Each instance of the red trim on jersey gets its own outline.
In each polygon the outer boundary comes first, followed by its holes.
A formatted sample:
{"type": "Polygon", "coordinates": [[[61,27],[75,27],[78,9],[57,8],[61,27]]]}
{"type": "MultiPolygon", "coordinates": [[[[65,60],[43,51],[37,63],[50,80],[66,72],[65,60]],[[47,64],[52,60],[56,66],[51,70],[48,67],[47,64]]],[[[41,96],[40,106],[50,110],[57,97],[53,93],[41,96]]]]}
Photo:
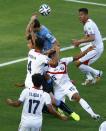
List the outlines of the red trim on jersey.
{"type": "Polygon", "coordinates": [[[67,72],[67,67],[65,62],[60,63],[63,64],[65,66],[65,70],[62,72],[55,72],[47,71],[47,73],[54,74],[66,74],[67,72]]]}
{"type": "Polygon", "coordinates": [[[97,55],[94,56],[88,60],[83,62],[82,63],[86,65],[88,65],[89,61],[95,57],[97,55]]]}

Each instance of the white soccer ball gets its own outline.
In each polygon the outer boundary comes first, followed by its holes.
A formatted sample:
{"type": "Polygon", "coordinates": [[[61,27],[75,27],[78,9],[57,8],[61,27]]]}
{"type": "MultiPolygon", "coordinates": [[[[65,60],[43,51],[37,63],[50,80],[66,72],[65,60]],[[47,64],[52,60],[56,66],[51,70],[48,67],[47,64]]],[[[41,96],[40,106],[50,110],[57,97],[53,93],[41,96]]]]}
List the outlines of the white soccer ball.
{"type": "Polygon", "coordinates": [[[40,14],[44,16],[46,16],[50,14],[51,10],[50,6],[46,4],[42,4],[39,9],[40,14]]]}
{"type": "Polygon", "coordinates": [[[100,125],[99,130],[100,131],[106,131],[106,121],[105,121],[100,125]]]}

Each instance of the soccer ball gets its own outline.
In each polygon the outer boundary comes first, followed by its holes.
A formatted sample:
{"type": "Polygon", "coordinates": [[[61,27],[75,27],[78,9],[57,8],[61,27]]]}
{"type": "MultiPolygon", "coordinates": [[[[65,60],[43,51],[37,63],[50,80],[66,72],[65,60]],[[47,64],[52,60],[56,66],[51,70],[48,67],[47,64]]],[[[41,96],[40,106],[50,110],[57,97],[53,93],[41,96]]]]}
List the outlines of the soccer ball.
{"type": "Polygon", "coordinates": [[[50,6],[46,4],[42,4],[39,9],[40,14],[44,16],[46,16],[50,14],[51,10],[50,6]]]}

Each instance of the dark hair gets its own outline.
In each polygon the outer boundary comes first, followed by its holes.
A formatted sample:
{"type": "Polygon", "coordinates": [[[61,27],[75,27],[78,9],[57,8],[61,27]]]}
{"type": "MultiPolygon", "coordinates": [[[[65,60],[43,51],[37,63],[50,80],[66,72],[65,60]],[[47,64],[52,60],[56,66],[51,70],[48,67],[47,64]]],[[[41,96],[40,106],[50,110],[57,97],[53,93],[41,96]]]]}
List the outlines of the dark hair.
{"type": "Polygon", "coordinates": [[[52,58],[56,53],[56,51],[55,50],[51,50],[51,51],[48,55],[49,58],[52,58]]]}
{"type": "Polygon", "coordinates": [[[41,50],[44,48],[44,40],[38,37],[37,38],[36,40],[35,38],[35,47],[36,47],[41,50]]]}
{"type": "Polygon", "coordinates": [[[84,12],[82,13],[88,14],[88,9],[86,8],[81,8],[80,7],[79,12],[84,12]]]}
{"type": "Polygon", "coordinates": [[[43,78],[41,74],[36,74],[32,75],[32,81],[35,87],[40,87],[42,84],[43,78]]]}
{"type": "Polygon", "coordinates": [[[34,22],[34,26],[32,27],[36,28],[40,28],[40,24],[39,20],[35,19],[34,22]]]}

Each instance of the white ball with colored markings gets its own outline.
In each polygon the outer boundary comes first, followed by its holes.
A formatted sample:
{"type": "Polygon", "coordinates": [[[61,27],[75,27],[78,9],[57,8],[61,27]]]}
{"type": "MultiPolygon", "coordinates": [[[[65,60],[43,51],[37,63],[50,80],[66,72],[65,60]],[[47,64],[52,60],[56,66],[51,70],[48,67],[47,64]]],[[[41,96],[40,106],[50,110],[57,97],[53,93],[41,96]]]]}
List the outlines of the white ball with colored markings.
{"type": "Polygon", "coordinates": [[[50,6],[46,4],[42,4],[39,9],[40,14],[44,16],[48,16],[50,14],[51,10],[50,6]]]}

